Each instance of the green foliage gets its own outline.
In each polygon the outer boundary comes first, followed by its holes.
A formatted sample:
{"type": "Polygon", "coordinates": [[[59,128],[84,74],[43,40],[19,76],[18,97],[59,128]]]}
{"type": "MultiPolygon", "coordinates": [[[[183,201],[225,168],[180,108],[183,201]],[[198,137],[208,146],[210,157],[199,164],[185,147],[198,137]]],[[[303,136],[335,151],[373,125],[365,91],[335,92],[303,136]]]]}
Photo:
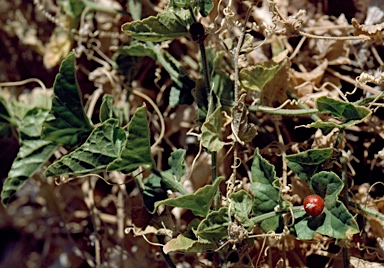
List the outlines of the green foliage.
{"type": "MultiPolygon", "coordinates": [[[[278,180],[276,176],[276,173],[273,165],[269,164],[260,154],[258,149],[255,149],[254,157],[251,169],[252,174],[252,178],[251,187],[254,198],[252,209],[253,215],[258,216],[274,211],[279,205],[282,198],[279,191],[279,188],[276,188],[275,184],[278,180]]],[[[277,215],[262,221],[260,225],[265,232],[272,231],[277,231],[281,225],[281,217],[277,215]]]]}
{"type": "Polygon", "coordinates": [[[134,171],[141,166],[147,169],[152,169],[155,165],[154,161],[151,155],[150,146],[149,126],[147,116],[147,110],[144,104],[143,106],[136,110],[134,115],[128,125],[128,136],[125,147],[123,149],[119,157],[107,166],[107,170],[110,171],[118,170],[124,173],[129,173],[134,171]]]}
{"type": "Polygon", "coordinates": [[[117,62],[117,66],[115,68],[119,70],[124,76],[131,80],[133,77],[136,70],[133,70],[133,64],[128,64],[126,63],[134,59],[131,57],[142,57],[147,56],[159,62],[164,69],[168,72],[175,86],[171,87],[170,100],[171,107],[174,107],[178,104],[191,104],[194,100],[191,92],[195,87],[195,81],[190,78],[182,65],[170,53],[163,49],[156,46],[150,42],[145,43],[133,42],[128,45],[121,47],[117,53],[114,56],[117,62]]]}
{"type": "Polygon", "coordinates": [[[317,172],[321,169],[323,164],[330,160],[333,154],[334,150],[331,148],[326,148],[322,149],[310,149],[301,153],[296,154],[287,156],[286,157],[288,167],[294,172],[303,180],[308,183],[310,178],[317,172]]]}
{"type": "Polygon", "coordinates": [[[172,173],[175,177],[177,181],[180,181],[182,177],[185,173],[186,167],[184,163],[184,159],[186,154],[186,150],[182,149],[177,149],[177,150],[171,153],[171,155],[168,160],[168,164],[170,165],[172,173]]]}
{"type": "Polygon", "coordinates": [[[298,238],[304,240],[312,239],[315,233],[315,232],[339,239],[343,239],[350,235],[358,233],[359,231],[358,225],[353,217],[348,211],[344,204],[338,200],[338,196],[344,186],[344,184],[336,174],[332,172],[323,172],[316,173],[310,180],[310,186],[314,191],[317,194],[324,198],[325,206],[323,213],[316,217],[311,217],[301,212],[295,214],[296,221],[295,226],[296,233],[298,238]]]}
{"type": "Polygon", "coordinates": [[[176,237],[176,238],[169,241],[163,248],[164,253],[167,254],[170,252],[183,252],[196,253],[203,252],[207,250],[211,250],[215,249],[215,246],[209,241],[201,238],[197,240],[187,237],[182,234],[181,234],[176,237]]]}
{"type": "Polygon", "coordinates": [[[253,227],[253,223],[249,220],[249,216],[251,212],[253,203],[253,199],[252,196],[245,191],[241,190],[231,194],[229,198],[231,203],[231,215],[235,216],[236,220],[240,221],[242,225],[248,227],[246,228],[250,229],[253,227]]]}
{"type": "Polygon", "coordinates": [[[81,175],[100,172],[106,169],[107,165],[119,157],[122,149],[125,145],[126,139],[126,133],[122,128],[118,126],[118,120],[111,118],[104,122],[94,129],[86,141],[78,148],[54,163],[47,168],[46,172],[46,176],[73,175],[81,175]]]}
{"type": "Polygon", "coordinates": [[[201,221],[196,231],[196,236],[214,242],[212,241],[222,240],[228,237],[228,231],[227,229],[229,224],[228,211],[228,207],[223,207],[216,211],[212,211],[207,215],[205,219],[201,221]]]}
{"type": "Polygon", "coordinates": [[[172,198],[161,201],[156,202],[155,207],[157,207],[161,205],[165,205],[184,208],[190,209],[194,215],[204,217],[208,214],[214,196],[218,190],[219,185],[223,178],[221,177],[216,179],[213,185],[207,185],[199,189],[193,194],[187,194],[176,198],[172,198]]]}
{"type": "Polygon", "coordinates": [[[326,96],[322,96],[317,99],[316,102],[317,109],[322,113],[325,112],[330,112],[333,116],[341,119],[343,121],[341,123],[329,122],[317,121],[306,126],[307,127],[311,127],[320,128],[325,136],[327,134],[333,129],[336,128],[344,129],[344,128],[358,124],[364,121],[367,117],[371,115],[371,111],[367,108],[363,106],[358,106],[351,103],[345,102],[330,98],[326,96]]]}
{"type": "Polygon", "coordinates": [[[188,35],[188,31],[187,26],[191,20],[191,16],[188,10],[181,9],[174,12],[170,11],[167,11],[164,13],[159,14],[155,17],[151,16],[142,20],[125,23],[122,27],[123,32],[128,35],[138,40],[142,41],[159,42],[167,40],[171,40],[177,38],[188,35]]]}
{"type": "Polygon", "coordinates": [[[75,146],[81,143],[89,134],[93,128],[83,109],[80,90],[76,79],[75,62],[74,52],[71,52],[62,62],[59,73],[56,77],[54,84],[54,96],[52,102],[52,107],[49,114],[45,120],[41,135],[43,139],[62,145],[75,146]]]}
{"type": "Polygon", "coordinates": [[[48,114],[48,111],[40,108],[34,108],[29,111],[22,120],[20,124],[20,132],[21,146],[16,158],[13,163],[10,171],[9,171],[7,179],[5,180],[1,194],[2,203],[5,205],[9,203],[11,199],[18,190],[23,187],[27,180],[37,172],[48,160],[57,148],[57,145],[49,141],[39,139],[43,123],[48,114]]]}
{"type": "Polygon", "coordinates": [[[119,125],[123,125],[124,121],[124,114],[123,109],[121,109],[113,105],[113,96],[107,94],[103,96],[103,100],[101,105],[100,108],[100,112],[99,116],[100,122],[104,122],[110,118],[114,118],[118,119],[119,125]]]}
{"type": "Polygon", "coordinates": [[[222,140],[222,132],[221,130],[222,124],[221,105],[219,105],[213,113],[209,115],[207,119],[203,124],[201,129],[202,135],[201,137],[202,141],[202,145],[206,148],[211,152],[216,152],[220,151],[223,147],[224,146],[224,142],[222,140]]]}

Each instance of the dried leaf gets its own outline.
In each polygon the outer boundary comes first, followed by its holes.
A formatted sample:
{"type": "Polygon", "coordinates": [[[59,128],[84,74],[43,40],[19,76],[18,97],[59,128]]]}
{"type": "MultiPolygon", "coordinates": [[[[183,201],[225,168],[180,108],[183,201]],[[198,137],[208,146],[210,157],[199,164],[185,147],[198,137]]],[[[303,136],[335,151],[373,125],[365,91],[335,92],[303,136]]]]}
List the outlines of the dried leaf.
{"type": "Polygon", "coordinates": [[[255,125],[253,123],[249,123],[248,120],[248,110],[246,107],[244,102],[245,94],[239,98],[239,99],[237,103],[232,109],[232,115],[233,119],[231,125],[234,137],[235,140],[244,146],[246,142],[250,142],[257,134],[257,130],[255,125]]]}
{"type": "Polygon", "coordinates": [[[384,31],[383,33],[384,26],[384,22],[379,24],[373,25],[371,25],[359,24],[355,18],[352,18],[352,24],[355,29],[354,34],[356,36],[362,35],[366,35],[369,36],[372,41],[381,42],[383,41],[384,31]]]}

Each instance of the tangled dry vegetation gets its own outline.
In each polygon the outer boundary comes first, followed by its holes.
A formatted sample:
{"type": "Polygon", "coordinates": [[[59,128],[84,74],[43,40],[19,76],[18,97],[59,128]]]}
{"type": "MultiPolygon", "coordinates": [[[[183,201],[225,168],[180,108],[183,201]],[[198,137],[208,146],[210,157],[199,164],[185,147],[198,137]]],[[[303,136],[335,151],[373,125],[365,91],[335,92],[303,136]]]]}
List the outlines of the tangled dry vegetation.
{"type": "MultiPolygon", "coordinates": [[[[62,61],[73,48],[76,56],[77,79],[81,89],[87,115],[94,124],[98,124],[102,95],[112,94],[114,105],[131,114],[145,102],[149,111],[152,151],[158,170],[167,170],[169,154],[179,148],[186,149],[186,172],[184,185],[191,193],[211,183],[211,158],[209,153],[200,149],[197,105],[170,105],[172,80],[167,68],[147,55],[139,56],[125,55],[118,49],[134,40],[120,30],[124,23],[162,13],[168,4],[168,0],[109,0],[89,1],[78,15],[68,5],[80,1],[58,0],[0,1],[0,79],[1,95],[10,103],[13,98],[26,105],[12,103],[16,114],[22,114],[24,110],[39,103],[41,94],[53,95],[53,83],[62,61]]],[[[209,67],[217,66],[234,81],[242,81],[236,87],[247,94],[243,102],[250,104],[258,98],[273,110],[315,106],[315,100],[321,96],[352,102],[382,93],[384,78],[383,68],[384,7],[382,1],[327,1],[313,0],[291,1],[286,0],[262,1],[256,5],[252,1],[215,0],[213,9],[207,17],[198,19],[209,32],[205,42],[209,67]],[[245,78],[249,68],[272,60],[282,63],[272,80],[258,90],[258,77],[245,78]],[[219,52],[221,56],[218,63],[213,61],[219,52]],[[236,47],[241,37],[243,41],[242,47],[236,47]]],[[[220,267],[219,255],[214,251],[191,253],[172,252],[168,255],[162,254],[162,245],[185,230],[194,217],[190,211],[179,208],[161,208],[154,216],[147,211],[134,178],[139,172],[126,175],[116,171],[95,176],[46,178],[44,172],[48,165],[69,152],[61,146],[42,169],[31,177],[7,207],[0,206],[0,267],[166,267],[172,262],[178,267],[220,267]]],[[[250,191],[250,165],[255,148],[274,166],[284,186],[283,194],[292,204],[300,205],[311,190],[287,168],[284,156],[312,149],[332,147],[335,143],[342,144],[342,154],[347,160],[349,199],[384,214],[383,186],[384,158],[384,112],[382,99],[370,100],[372,115],[359,124],[348,127],[340,142],[336,130],[324,135],[319,129],[302,127],[312,122],[311,116],[283,116],[261,111],[249,112],[249,120],[254,123],[255,138],[238,147],[236,180],[232,186],[250,191]]],[[[265,235],[257,226],[251,234],[260,234],[251,245],[244,243],[231,245],[226,257],[228,267],[335,267],[343,265],[343,250],[348,252],[351,267],[379,264],[384,258],[384,222],[376,217],[362,214],[350,207],[361,231],[343,241],[317,234],[312,240],[304,241],[298,239],[287,231],[265,235]]],[[[199,46],[188,36],[157,44],[158,48],[170,53],[194,81],[201,79],[199,46]]],[[[233,171],[233,151],[229,119],[223,116],[222,133],[224,146],[217,156],[217,170],[219,175],[230,178],[233,171]]],[[[18,138],[2,138],[0,142],[0,174],[3,183],[19,148],[18,138]]],[[[221,190],[224,203],[228,184],[222,183],[221,190]]],[[[335,164],[333,171],[340,172],[342,167],[335,164]]],[[[149,174],[145,172],[138,174],[145,179],[149,174]]],[[[318,115],[325,120],[327,115],[318,115]]]]}

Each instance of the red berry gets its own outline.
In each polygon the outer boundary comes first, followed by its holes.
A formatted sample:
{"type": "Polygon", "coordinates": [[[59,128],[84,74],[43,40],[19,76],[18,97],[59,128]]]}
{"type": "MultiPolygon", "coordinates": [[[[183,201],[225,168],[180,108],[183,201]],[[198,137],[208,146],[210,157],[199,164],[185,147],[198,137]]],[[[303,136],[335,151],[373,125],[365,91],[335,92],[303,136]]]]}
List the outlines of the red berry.
{"type": "Polygon", "coordinates": [[[315,217],[320,215],[322,212],[324,208],[324,202],[323,198],[318,195],[308,195],[304,200],[304,208],[307,214],[308,214],[315,217]]]}

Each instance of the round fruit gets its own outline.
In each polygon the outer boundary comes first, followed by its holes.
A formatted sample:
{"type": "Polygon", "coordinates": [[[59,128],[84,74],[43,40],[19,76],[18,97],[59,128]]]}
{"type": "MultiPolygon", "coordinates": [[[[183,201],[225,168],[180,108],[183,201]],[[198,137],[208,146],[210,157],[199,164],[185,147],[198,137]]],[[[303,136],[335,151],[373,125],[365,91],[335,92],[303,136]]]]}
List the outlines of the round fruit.
{"type": "Polygon", "coordinates": [[[322,212],[324,208],[324,202],[323,198],[318,195],[308,195],[304,200],[304,208],[307,214],[308,214],[315,217],[320,215],[322,212]]]}

